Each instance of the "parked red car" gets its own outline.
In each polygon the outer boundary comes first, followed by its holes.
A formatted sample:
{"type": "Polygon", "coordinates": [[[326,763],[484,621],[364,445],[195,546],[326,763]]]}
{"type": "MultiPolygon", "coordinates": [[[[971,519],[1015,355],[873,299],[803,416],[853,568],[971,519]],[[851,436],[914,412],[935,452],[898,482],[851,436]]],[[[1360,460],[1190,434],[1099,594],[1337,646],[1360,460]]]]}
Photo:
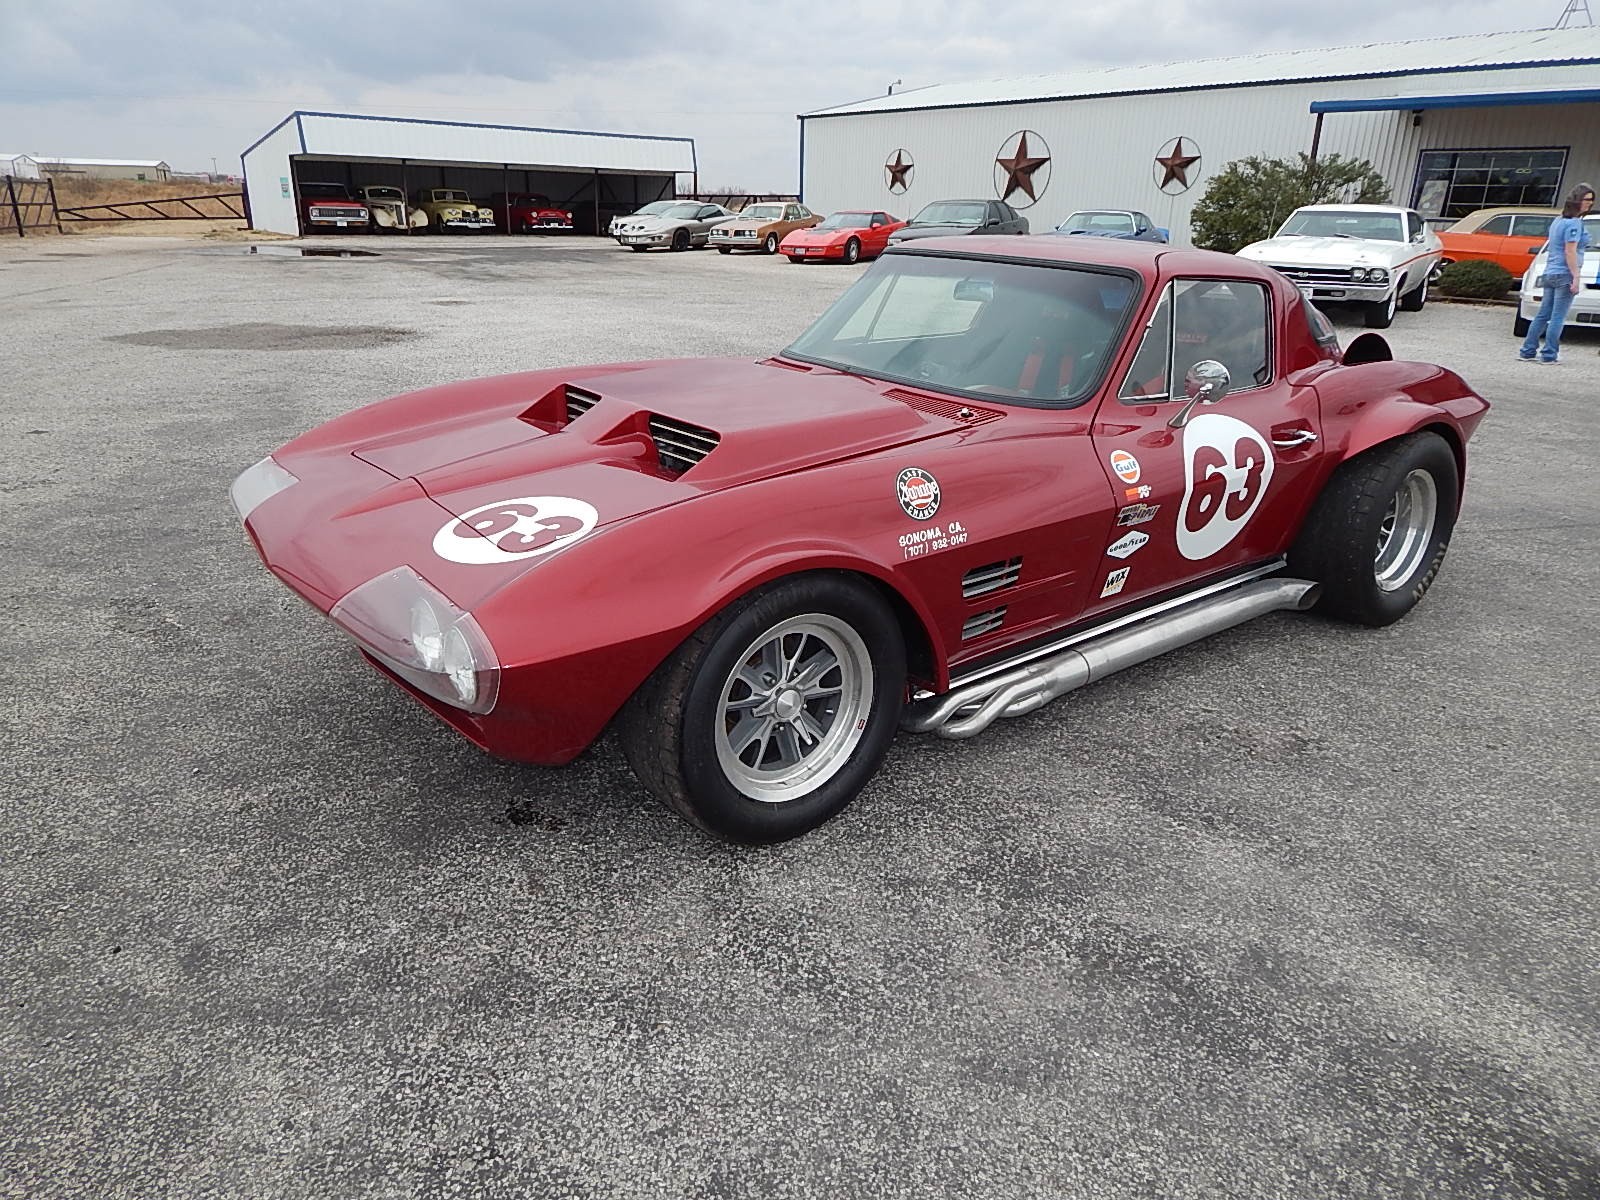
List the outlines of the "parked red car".
{"type": "Polygon", "coordinates": [[[300,210],[301,233],[309,233],[321,230],[356,229],[368,232],[370,217],[367,205],[351,198],[348,188],[342,183],[300,182],[297,187],[300,210]]]}
{"type": "Polygon", "coordinates": [[[889,234],[902,227],[907,223],[881,210],[841,210],[830,215],[817,225],[792,231],[783,238],[778,250],[795,263],[817,260],[836,259],[852,264],[862,258],[877,258],[887,247],[889,234]]]}
{"type": "Polygon", "coordinates": [[[556,206],[546,195],[535,193],[502,193],[491,194],[489,205],[494,214],[497,231],[516,233],[551,232],[571,232],[573,228],[572,211],[556,206]]]}
{"type": "Polygon", "coordinates": [[[1342,353],[1329,325],[1282,274],[1234,256],[1105,238],[978,236],[918,240],[892,249],[775,357],[617,363],[471,380],[385,400],[335,419],[278,449],[236,479],[231,498],[268,569],[341,629],[380,670],[472,742],[503,757],[553,765],[572,760],[609,725],[643,785],[701,827],[734,840],[765,843],[801,834],[843,809],[877,770],[900,727],[960,739],[1110,673],[1272,610],[1308,608],[1375,627],[1402,618],[1435,581],[1459,508],[1467,442],[1489,406],[1454,372],[1430,364],[1392,361],[1380,334],[1365,334],[1342,353]]]}

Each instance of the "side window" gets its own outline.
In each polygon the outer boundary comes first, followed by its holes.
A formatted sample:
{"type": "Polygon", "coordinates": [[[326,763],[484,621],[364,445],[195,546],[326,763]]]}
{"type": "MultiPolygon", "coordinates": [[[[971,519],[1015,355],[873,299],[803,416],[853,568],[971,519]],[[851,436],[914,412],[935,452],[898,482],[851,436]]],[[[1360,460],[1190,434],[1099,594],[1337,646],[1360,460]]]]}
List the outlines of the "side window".
{"type": "Polygon", "coordinates": [[[1527,237],[1547,237],[1550,225],[1555,218],[1547,215],[1527,214],[1516,216],[1512,219],[1511,232],[1512,236],[1527,237]]]}
{"type": "Polygon", "coordinates": [[[1508,234],[1512,226],[1512,218],[1510,214],[1500,214],[1481,225],[1476,232],[1481,234],[1503,236],[1508,234]]]}
{"type": "Polygon", "coordinates": [[[716,206],[705,206],[700,211],[698,215],[699,219],[710,219],[718,216],[721,210],[716,206]]]}
{"type": "Polygon", "coordinates": [[[1195,363],[1209,359],[1221,362],[1230,371],[1229,393],[1264,385],[1272,379],[1267,331],[1268,306],[1265,288],[1257,284],[1236,280],[1179,280],[1172,283],[1157,309],[1119,395],[1125,401],[1139,403],[1154,398],[1182,398],[1184,377],[1195,363]]]}

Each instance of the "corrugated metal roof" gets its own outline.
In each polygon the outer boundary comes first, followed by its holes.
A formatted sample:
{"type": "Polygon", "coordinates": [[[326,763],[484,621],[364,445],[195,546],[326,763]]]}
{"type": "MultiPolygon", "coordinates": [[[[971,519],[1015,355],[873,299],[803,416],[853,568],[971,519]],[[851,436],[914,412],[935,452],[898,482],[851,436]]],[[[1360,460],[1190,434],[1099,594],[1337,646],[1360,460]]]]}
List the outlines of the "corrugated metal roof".
{"type": "Polygon", "coordinates": [[[1600,27],[1471,35],[1311,50],[1292,50],[1237,57],[1094,69],[994,80],[935,85],[801,114],[810,117],[972,106],[1327,79],[1347,79],[1600,61],[1600,27]]]}
{"type": "Polygon", "coordinates": [[[170,169],[169,164],[162,160],[139,160],[79,158],[38,157],[35,161],[44,166],[111,166],[159,168],[170,169]]]}

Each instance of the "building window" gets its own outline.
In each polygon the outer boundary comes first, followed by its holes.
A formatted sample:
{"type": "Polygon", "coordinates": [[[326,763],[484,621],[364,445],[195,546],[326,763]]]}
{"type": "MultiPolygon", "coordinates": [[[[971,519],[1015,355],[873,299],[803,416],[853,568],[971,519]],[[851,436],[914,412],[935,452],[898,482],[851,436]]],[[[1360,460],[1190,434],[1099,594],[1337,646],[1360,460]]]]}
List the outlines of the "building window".
{"type": "Polygon", "coordinates": [[[1566,149],[1497,149],[1493,150],[1431,150],[1420,153],[1413,206],[1425,217],[1459,218],[1481,208],[1509,206],[1554,206],[1568,154],[1566,149]]]}

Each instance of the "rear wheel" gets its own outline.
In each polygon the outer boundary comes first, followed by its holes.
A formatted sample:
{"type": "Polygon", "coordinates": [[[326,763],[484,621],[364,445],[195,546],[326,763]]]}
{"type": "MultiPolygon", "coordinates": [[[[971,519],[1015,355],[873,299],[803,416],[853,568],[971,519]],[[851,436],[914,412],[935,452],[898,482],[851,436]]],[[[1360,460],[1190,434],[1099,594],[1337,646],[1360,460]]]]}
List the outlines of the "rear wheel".
{"type": "Polygon", "coordinates": [[[1370,302],[1364,305],[1364,322],[1366,327],[1379,329],[1388,328],[1391,324],[1397,308],[1397,289],[1391,291],[1384,300],[1370,302]]]}
{"type": "Polygon", "coordinates": [[[649,790],[699,827],[733,841],[755,844],[783,841],[811,830],[842,810],[874,775],[892,741],[904,702],[906,672],[904,643],[893,613],[872,586],[842,574],[820,573],[785,579],[740,599],[702,626],[653,674],[625,708],[621,723],[623,750],[635,774],[649,790]]]}
{"type": "Polygon", "coordinates": [[[1456,515],[1459,480],[1456,456],[1438,434],[1422,432],[1380,445],[1340,466],[1319,496],[1289,556],[1289,571],[1323,585],[1316,609],[1340,619],[1373,626],[1389,625],[1410,611],[1428,590],[1443,560],[1456,515]]]}
{"type": "Polygon", "coordinates": [[[731,248],[727,247],[718,247],[719,253],[725,255],[731,254],[731,248]]]}
{"type": "Polygon", "coordinates": [[[1514,318],[1513,327],[1514,336],[1525,339],[1531,327],[1531,320],[1523,317],[1519,309],[1514,318]]]}
{"type": "Polygon", "coordinates": [[[861,246],[859,240],[852,237],[847,242],[844,248],[844,261],[848,264],[854,264],[859,260],[860,256],[861,246]]]}

